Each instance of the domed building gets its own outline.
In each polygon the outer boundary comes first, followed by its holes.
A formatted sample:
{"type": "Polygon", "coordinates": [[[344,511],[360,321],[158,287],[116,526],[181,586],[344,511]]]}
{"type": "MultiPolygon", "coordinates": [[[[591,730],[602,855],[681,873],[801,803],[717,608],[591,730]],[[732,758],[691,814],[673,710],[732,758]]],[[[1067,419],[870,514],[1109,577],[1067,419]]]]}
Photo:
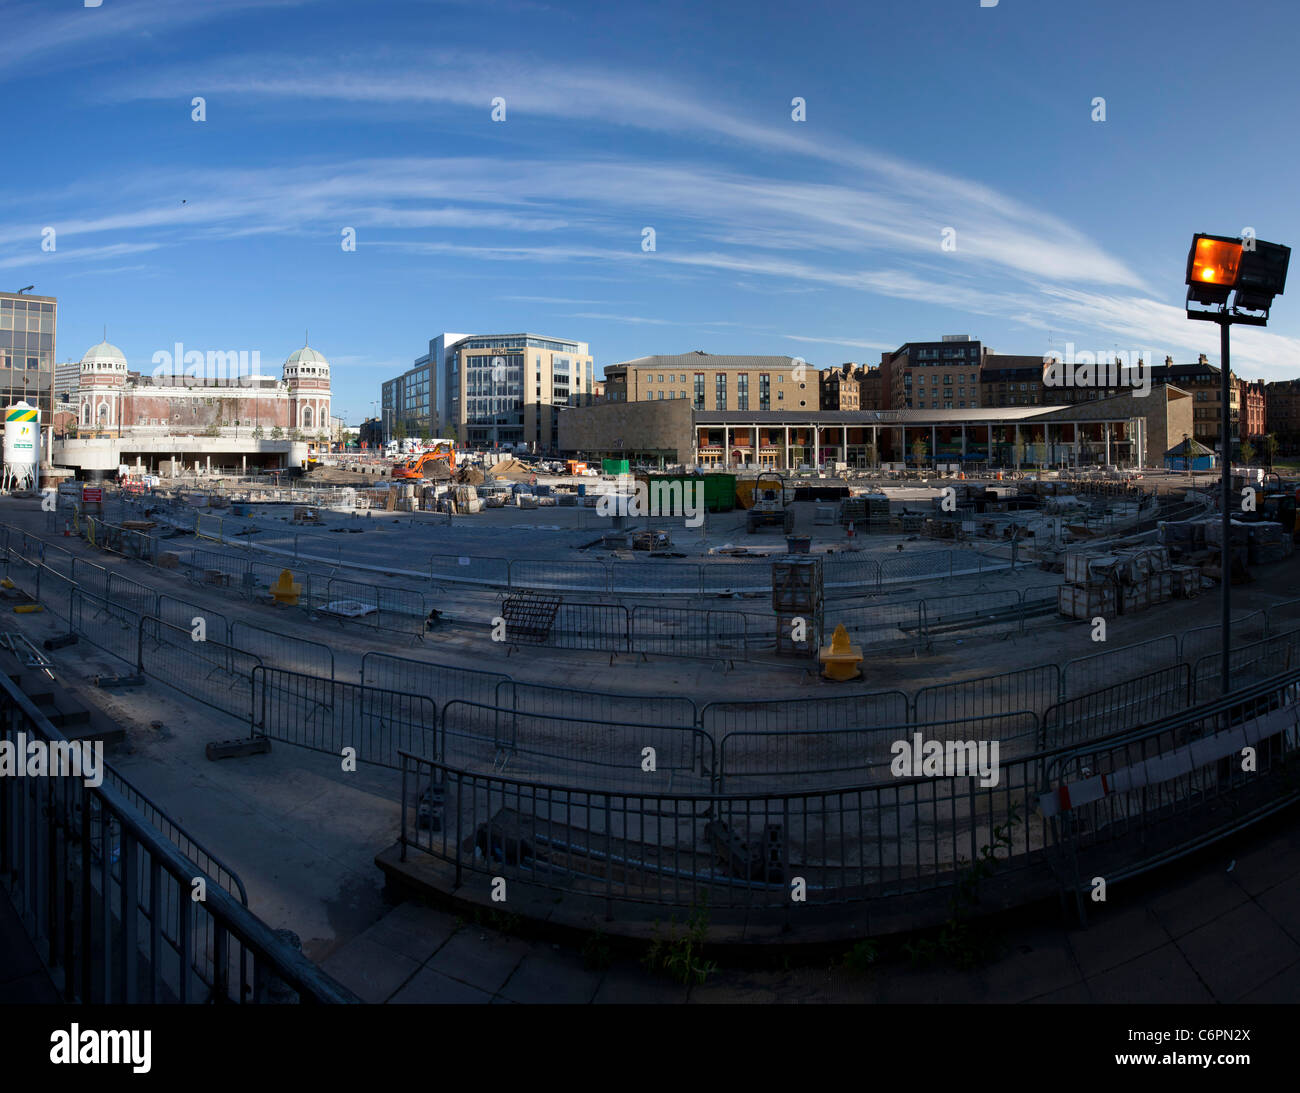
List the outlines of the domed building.
{"type": "Polygon", "coordinates": [[[128,383],[128,361],[119,348],[105,340],[87,350],[80,363],[78,395],[78,422],[82,429],[98,429],[117,428],[121,423],[121,411],[122,393],[128,383]]]}
{"type": "Polygon", "coordinates": [[[307,345],[288,356],[283,368],[283,376],[289,395],[291,407],[290,419],[293,427],[305,432],[327,428],[330,420],[330,368],[328,360],[321,354],[307,345]]]}
{"type": "Polygon", "coordinates": [[[148,370],[133,369],[121,349],[105,340],[87,350],[79,365],[77,390],[66,407],[76,415],[76,440],[63,446],[63,455],[74,462],[77,454],[120,467],[97,449],[108,443],[125,464],[133,454],[138,465],[169,461],[190,465],[225,467],[304,465],[317,445],[329,441],[332,428],[330,363],[322,353],[306,344],[285,359],[280,377],[262,375],[260,351],[187,351],[181,343],[153,354],[148,370]]]}

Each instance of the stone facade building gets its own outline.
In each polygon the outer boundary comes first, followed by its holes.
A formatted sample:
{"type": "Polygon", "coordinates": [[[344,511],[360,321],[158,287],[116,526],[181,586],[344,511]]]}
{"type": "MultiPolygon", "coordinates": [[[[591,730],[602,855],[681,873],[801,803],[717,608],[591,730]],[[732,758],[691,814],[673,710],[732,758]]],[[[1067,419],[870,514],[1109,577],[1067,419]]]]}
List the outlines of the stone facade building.
{"type": "Polygon", "coordinates": [[[160,369],[150,376],[131,371],[123,351],[105,341],[89,349],[81,361],[78,388],[69,401],[75,406],[77,435],[224,435],[246,429],[246,435],[327,437],[331,426],[331,387],[329,362],[322,354],[305,345],[285,361],[280,379],[242,372],[246,355],[208,353],[202,364],[192,364],[190,373],[160,369]],[[214,367],[236,374],[203,374],[214,367]]]}

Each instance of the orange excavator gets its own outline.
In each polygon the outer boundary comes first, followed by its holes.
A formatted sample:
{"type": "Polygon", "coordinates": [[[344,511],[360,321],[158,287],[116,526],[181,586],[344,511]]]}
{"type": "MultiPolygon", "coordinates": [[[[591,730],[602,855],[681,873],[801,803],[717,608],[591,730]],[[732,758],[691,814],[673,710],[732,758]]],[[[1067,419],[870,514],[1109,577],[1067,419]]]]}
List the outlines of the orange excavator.
{"type": "Polygon", "coordinates": [[[453,442],[449,440],[433,441],[434,447],[430,450],[426,451],[404,465],[395,467],[392,473],[393,479],[417,479],[429,477],[428,472],[434,463],[445,462],[449,477],[455,468],[455,450],[453,442]]]}

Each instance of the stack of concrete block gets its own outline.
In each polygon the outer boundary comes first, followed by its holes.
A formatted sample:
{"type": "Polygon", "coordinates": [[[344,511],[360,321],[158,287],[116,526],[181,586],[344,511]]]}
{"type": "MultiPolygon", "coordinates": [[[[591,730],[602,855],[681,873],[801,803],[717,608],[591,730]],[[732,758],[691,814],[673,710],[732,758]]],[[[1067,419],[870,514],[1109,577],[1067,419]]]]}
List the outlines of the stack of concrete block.
{"type": "Polygon", "coordinates": [[[1058,609],[1061,614],[1074,618],[1090,618],[1109,613],[1130,614],[1169,600],[1181,584],[1175,581],[1171,568],[1168,548],[1161,546],[1118,551],[1108,554],[1071,553],[1066,555],[1064,569],[1067,582],[1058,593],[1058,609]]]}
{"type": "Polygon", "coordinates": [[[1260,522],[1251,526],[1252,533],[1248,549],[1248,556],[1251,564],[1267,564],[1283,560],[1291,555],[1294,549],[1293,540],[1280,523],[1272,522],[1260,522]]]}
{"type": "Polygon", "coordinates": [[[1195,566],[1180,566],[1171,566],[1170,572],[1173,588],[1173,596],[1180,598],[1193,598],[1198,594],[1201,588],[1201,574],[1199,568],[1195,566]]]}

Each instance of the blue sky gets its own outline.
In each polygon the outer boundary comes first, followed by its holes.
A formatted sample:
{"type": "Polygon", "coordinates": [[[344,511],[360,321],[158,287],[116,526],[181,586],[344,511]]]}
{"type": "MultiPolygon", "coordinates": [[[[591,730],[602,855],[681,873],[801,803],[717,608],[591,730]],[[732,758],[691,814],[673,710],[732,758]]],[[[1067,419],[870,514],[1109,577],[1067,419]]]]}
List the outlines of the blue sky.
{"type": "MultiPolygon", "coordinates": [[[[802,355],[814,365],[879,360],[881,348],[963,332],[1007,353],[1114,349],[1217,361],[1217,328],[1184,318],[1184,262],[1193,231],[1235,234],[1248,225],[1264,240],[1300,242],[1297,205],[1300,12],[1275,0],[1098,0],[1091,2],[920,0],[844,4],[732,3],[337,2],[305,0],[105,0],[95,9],[70,0],[4,1],[0,59],[7,168],[0,177],[0,285],[59,297],[58,359],[76,359],[107,330],[136,368],[179,341],[188,349],[260,351],[267,373],[309,337],[334,362],[335,406],[354,422],[371,411],[381,380],[409,366],[438,332],[528,331],[589,341],[598,368],[639,355],[693,351],[802,355]],[[206,121],[192,121],[193,97],[205,98],[206,121]],[[791,120],[793,98],[806,100],[806,121],[791,120]],[[341,248],[344,227],[356,229],[356,251],[341,248]],[[655,228],[655,251],[642,250],[643,228],[655,228]],[[505,121],[491,120],[495,97],[505,98],[505,121]],[[1092,120],[1096,96],[1105,97],[1106,121],[1092,120]],[[55,250],[41,250],[45,227],[55,228],[55,250]],[[942,249],[944,228],[955,229],[955,251],[942,249]]],[[[1234,332],[1234,369],[1252,379],[1300,376],[1300,283],[1277,302],[1269,329],[1234,332]]]]}

